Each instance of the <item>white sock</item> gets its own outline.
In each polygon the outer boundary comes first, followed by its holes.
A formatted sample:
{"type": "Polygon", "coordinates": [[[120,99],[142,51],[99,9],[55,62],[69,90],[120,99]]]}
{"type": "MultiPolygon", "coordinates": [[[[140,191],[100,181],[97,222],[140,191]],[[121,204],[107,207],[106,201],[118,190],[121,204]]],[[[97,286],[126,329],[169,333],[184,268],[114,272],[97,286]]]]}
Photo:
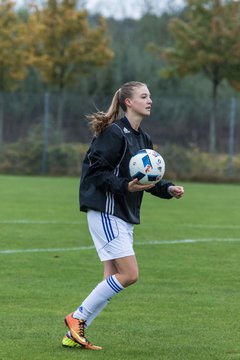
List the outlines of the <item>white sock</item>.
{"type": "Polygon", "coordinates": [[[95,288],[83,302],[79,308],[74,312],[73,317],[79,319],[86,320],[87,324],[93,320],[107,304],[110,299],[122,290],[125,289],[124,288],[117,279],[115,275],[112,275],[97,285],[95,288]],[[94,315],[96,311],[96,316],[94,315]]]}
{"type": "Polygon", "coordinates": [[[85,328],[89,327],[92,322],[100,313],[105,307],[109,302],[111,300],[107,300],[104,302],[98,307],[97,308],[94,313],[91,314],[86,321],[85,326],[85,328]]]}

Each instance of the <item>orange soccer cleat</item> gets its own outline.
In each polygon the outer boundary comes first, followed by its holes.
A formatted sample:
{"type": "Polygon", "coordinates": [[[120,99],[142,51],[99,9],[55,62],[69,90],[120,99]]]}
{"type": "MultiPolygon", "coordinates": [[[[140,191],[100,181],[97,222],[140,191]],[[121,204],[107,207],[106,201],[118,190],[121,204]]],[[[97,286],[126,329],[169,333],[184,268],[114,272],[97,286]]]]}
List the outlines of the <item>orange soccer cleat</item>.
{"type": "Polygon", "coordinates": [[[68,327],[71,333],[72,338],[79,344],[83,346],[86,349],[96,350],[100,350],[103,348],[102,347],[91,344],[85,336],[85,320],[77,319],[73,317],[73,313],[72,313],[67,316],[66,315],[65,322],[66,326],[68,327]]]}
{"type": "Polygon", "coordinates": [[[83,348],[83,346],[76,342],[68,332],[67,333],[67,334],[63,337],[62,344],[64,347],[73,348],[83,348]]]}

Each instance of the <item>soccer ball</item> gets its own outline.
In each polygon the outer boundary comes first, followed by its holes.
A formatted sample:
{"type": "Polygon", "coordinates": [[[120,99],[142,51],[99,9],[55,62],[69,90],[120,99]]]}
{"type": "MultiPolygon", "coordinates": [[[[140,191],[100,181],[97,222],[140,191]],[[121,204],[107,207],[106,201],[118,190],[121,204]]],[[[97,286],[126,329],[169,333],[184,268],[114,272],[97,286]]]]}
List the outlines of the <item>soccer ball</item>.
{"type": "Polygon", "coordinates": [[[129,168],[130,174],[133,179],[137,178],[141,184],[147,184],[156,183],[160,181],[164,175],[165,169],[165,164],[164,160],[161,155],[157,152],[151,149],[142,149],[135,154],[130,160],[129,164],[129,168]]]}

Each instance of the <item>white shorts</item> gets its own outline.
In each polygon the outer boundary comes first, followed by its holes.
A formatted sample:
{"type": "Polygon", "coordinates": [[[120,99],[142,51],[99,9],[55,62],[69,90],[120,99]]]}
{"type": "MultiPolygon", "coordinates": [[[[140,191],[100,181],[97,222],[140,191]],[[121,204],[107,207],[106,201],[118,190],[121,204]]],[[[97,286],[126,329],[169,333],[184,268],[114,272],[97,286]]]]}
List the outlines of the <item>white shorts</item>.
{"type": "Polygon", "coordinates": [[[87,214],[88,223],[89,229],[99,257],[101,261],[105,261],[124,257],[129,256],[135,255],[133,248],[133,224],[128,223],[121,219],[112,215],[105,214],[105,213],[92,210],[89,210],[87,214]]]}

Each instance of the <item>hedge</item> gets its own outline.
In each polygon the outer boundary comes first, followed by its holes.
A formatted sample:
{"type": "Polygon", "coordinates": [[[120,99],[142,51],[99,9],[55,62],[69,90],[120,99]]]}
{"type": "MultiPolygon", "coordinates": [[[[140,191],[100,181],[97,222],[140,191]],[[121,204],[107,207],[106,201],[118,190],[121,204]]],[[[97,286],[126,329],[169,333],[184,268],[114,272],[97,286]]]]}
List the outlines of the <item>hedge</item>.
{"type": "MultiPolygon", "coordinates": [[[[206,152],[201,151],[195,147],[185,149],[185,148],[170,144],[163,147],[156,145],[155,148],[164,157],[166,164],[166,178],[186,180],[224,182],[239,182],[240,178],[240,154],[234,156],[232,166],[232,174],[229,176],[229,160],[227,154],[220,154],[213,156],[206,152]]],[[[23,141],[16,143],[3,146],[0,156],[0,174],[6,174],[37,175],[43,173],[43,144],[40,142],[23,141]]],[[[47,165],[44,169],[46,175],[55,175],[80,176],[82,162],[89,145],[85,144],[67,143],[49,146],[46,156],[47,161],[47,165]]]]}

